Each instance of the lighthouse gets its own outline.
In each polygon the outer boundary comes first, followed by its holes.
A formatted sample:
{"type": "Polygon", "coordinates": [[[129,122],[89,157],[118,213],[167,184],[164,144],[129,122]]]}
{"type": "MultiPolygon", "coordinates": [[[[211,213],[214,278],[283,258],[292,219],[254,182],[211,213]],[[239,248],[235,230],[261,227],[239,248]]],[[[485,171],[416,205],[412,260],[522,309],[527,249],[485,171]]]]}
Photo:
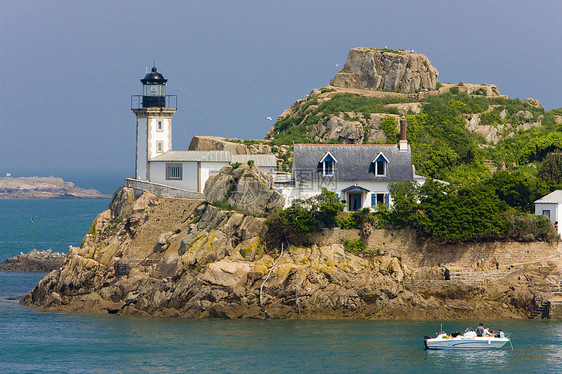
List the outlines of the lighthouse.
{"type": "Polygon", "coordinates": [[[135,170],[135,179],[150,180],[150,161],[154,158],[164,153],[172,150],[172,117],[176,110],[176,95],[166,95],[166,87],[167,79],[153,67],[150,72],[146,74],[144,78],[140,80],[143,86],[143,95],[131,95],[131,109],[136,117],[136,147],[135,170]]]}

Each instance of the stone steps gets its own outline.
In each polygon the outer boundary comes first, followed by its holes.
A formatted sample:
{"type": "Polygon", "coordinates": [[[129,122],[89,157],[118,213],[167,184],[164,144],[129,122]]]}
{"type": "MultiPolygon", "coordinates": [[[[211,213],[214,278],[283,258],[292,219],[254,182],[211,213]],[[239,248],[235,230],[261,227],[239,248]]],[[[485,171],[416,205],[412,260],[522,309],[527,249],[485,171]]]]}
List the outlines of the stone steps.
{"type": "Polygon", "coordinates": [[[546,315],[548,319],[548,310],[550,305],[550,301],[545,301],[545,302],[528,316],[528,319],[537,319],[540,317],[541,319],[545,317],[545,315],[546,315]]]}
{"type": "Polygon", "coordinates": [[[476,270],[454,269],[450,269],[449,274],[450,280],[462,282],[468,284],[473,284],[482,283],[488,279],[500,279],[504,277],[514,270],[503,269],[491,270],[476,270]]]}

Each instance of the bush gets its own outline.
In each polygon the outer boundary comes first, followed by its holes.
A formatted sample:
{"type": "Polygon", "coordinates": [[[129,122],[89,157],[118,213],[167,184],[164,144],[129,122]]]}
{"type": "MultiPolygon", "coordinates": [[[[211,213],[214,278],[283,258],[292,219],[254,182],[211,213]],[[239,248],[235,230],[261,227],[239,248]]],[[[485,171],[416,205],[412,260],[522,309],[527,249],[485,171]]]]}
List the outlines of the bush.
{"type": "Polygon", "coordinates": [[[358,238],[353,238],[355,239],[344,239],[344,250],[350,253],[355,254],[363,252],[365,252],[366,245],[365,244],[362,240],[358,238]]]}
{"type": "Polygon", "coordinates": [[[521,241],[536,241],[536,240],[552,242],[556,240],[558,235],[555,228],[550,219],[544,216],[519,212],[513,208],[505,212],[505,217],[507,224],[506,234],[508,238],[521,241]]]}
{"type": "Polygon", "coordinates": [[[454,94],[458,94],[459,92],[459,87],[455,86],[454,86],[450,88],[450,93],[454,94]]]}
{"type": "Polygon", "coordinates": [[[269,216],[267,223],[269,227],[266,241],[268,245],[278,247],[282,241],[286,240],[292,243],[299,244],[307,241],[307,234],[327,228],[332,228],[336,226],[338,214],[342,211],[345,206],[336,196],[335,193],[328,191],[325,187],[320,194],[307,199],[299,199],[294,201],[291,206],[269,216]]]}
{"type": "Polygon", "coordinates": [[[442,186],[439,182],[427,181],[420,190],[421,201],[420,206],[421,211],[419,225],[420,233],[443,242],[456,242],[485,240],[499,236],[505,232],[506,224],[502,214],[508,206],[483,185],[479,184],[463,188],[456,191],[450,187],[442,186]]]}
{"type": "Polygon", "coordinates": [[[399,137],[399,133],[397,129],[397,123],[395,117],[391,116],[384,117],[380,126],[380,129],[384,131],[386,135],[387,139],[386,144],[393,144],[398,143],[399,137]]]}

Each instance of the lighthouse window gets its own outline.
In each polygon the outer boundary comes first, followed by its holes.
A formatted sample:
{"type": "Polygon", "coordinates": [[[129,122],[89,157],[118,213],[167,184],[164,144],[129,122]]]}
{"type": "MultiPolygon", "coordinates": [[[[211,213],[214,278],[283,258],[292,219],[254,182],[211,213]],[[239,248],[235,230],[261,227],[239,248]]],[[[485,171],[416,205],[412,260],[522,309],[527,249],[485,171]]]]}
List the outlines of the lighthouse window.
{"type": "Polygon", "coordinates": [[[156,144],[157,152],[159,153],[163,152],[163,142],[161,141],[157,141],[156,144]]]}
{"type": "Polygon", "coordinates": [[[162,125],[162,121],[158,121],[157,124],[157,129],[158,131],[162,131],[163,129],[162,125]]]}
{"type": "Polygon", "coordinates": [[[173,164],[169,163],[167,164],[166,165],[166,179],[169,180],[182,180],[182,164],[173,164]]]}

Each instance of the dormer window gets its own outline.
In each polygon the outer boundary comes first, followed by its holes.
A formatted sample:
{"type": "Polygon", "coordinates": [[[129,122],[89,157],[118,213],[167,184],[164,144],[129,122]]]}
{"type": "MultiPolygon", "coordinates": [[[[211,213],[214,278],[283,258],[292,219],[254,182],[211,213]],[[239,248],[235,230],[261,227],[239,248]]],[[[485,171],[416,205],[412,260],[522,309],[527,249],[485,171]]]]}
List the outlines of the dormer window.
{"type": "Polygon", "coordinates": [[[372,160],[373,170],[375,176],[380,177],[384,177],[388,175],[388,159],[384,156],[382,152],[379,152],[376,157],[372,160]]]}
{"type": "Polygon", "coordinates": [[[326,153],[322,159],[320,160],[318,169],[320,173],[324,176],[333,176],[335,172],[335,168],[337,160],[329,153],[331,152],[326,152],[326,153]]]}

